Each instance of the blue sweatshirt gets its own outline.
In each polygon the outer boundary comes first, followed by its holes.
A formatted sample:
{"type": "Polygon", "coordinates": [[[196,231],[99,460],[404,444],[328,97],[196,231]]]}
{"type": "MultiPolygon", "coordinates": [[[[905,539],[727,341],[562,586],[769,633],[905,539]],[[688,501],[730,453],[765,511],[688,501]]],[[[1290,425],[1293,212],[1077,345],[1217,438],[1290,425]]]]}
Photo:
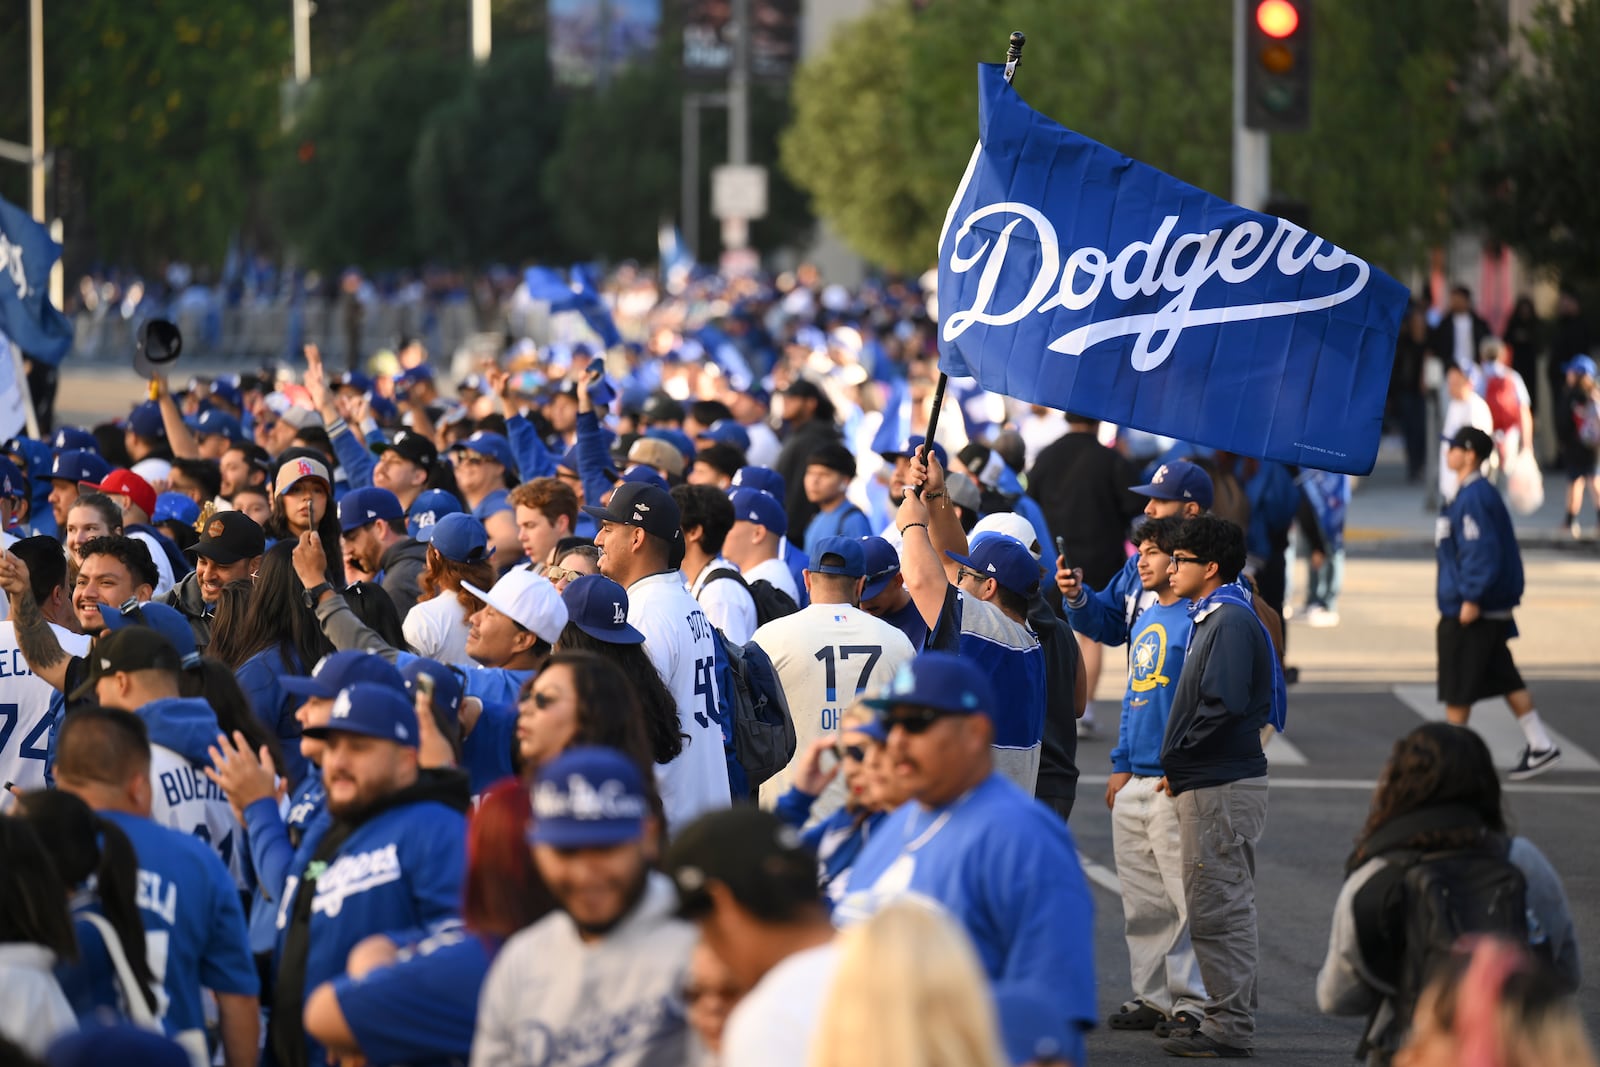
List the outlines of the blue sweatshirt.
{"type": "Polygon", "coordinates": [[[874,832],[848,874],[834,918],[841,925],[864,919],[895,899],[914,894],[936,901],[968,931],[997,996],[1014,989],[1048,997],[1071,1029],[1089,1029],[1096,1022],[1093,905],[1070,831],[1061,819],[998,774],[994,774],[946,807],[931,810],[911,801],[888,816],[874,832]]]}
{"type": "Polygon", "coordinates": [[[296,656],[290,651],[287,665],[280,647],[270,647],[253,655],[237,668],[235,675],[241,689],[248,699],[256,717],[268,731],[278,739],[288,781],[294,787],[304,779],[309,766],[298,745],[301,729],[295,713],[301,701],[284,690],[280,679],[285,675],[296,675],[304,673],[296,656]]]}
{"type": "Polygon", "coordinates": [[[507,437],[522,481],[526,482],[538,477],[554,476],[559,456],[552,455],[545,445],[533,424],[524,415],[516,414],[506,419],[507,437]]]}
{"type": "Polygon", "coordinates": [[[1436,551],[1438,563],[1437,600],[1441,616],[1458,616],[1463,602],[1474,602],[1484,614],[1507,613],[1519,604],[1524,588],[1524,570],[1511,518],[1499,492],[1486,480],[1474,474],[1465,479],[1455,498],[1444,506],[1436,528],[1436,551]]]}
{"type": "Polygon", "coordinates": [[[350,490],[372,486],[372,473],[376,465],[366,441],[356,434],[342,418],[334,421],[327,431],[340,468],[344,471],[346,486],[350,490]]]}
{"type": "Polygon", "coordinates": [[[403,948],[400,961],[357,978],[339,977],[333,985],[341,1011],[365,1058],[372,1064],[405,1064],[415,1067],[466,1063],[472,1046],[480,991],[488,970],[501,946],[500,940],[477,935],[455,926],[414,946],[403,948]]]}
{"type": "MultiPolygon", "coordinates": [[[[816,855],[819,867],[819,883],[826,892],[855,861],[871,835],[887,816],[885,812],[859,813],[842,806],[818,822],[802,831],[801,842],[816,855]]],[[[802,829],[810,817],[811,809],[817,798],[791,786],[777,801],[775,813],[782,821],[796,829],[802,829]]]]}
{"type": "Polygon", "coordinates": [[[462,741],[462,767],[469,775],[471,793],[475,799],[496,782],[515,775],[512,753],[516,745],[517,710],[514,705],[485,702],[481,712],[471,731],[462,741]]]}
{"type": "Polygon", "coordinates": [[[1180,598],[1170,605],[1153,603],[1139,614],[1131,642],[1129,683],[1123,699],[1117,742],[1111,752],[1112,771],[1151,777],[1162,776],[1161,754],[1169,716],[1191,630],[1190,601],[1180,598]]]}
{"type": "Polygon", "coordinates": [[[309,773],[290,795],[287,815],[282,814],[275,799],[262,798],[244,809],[246,834],[257,879],[250,917],[251,950],[258,954],[272,952],[289,879],[302,873],[331,822],[326,806],[326,795],[319,773],[309,773]]]}
{"type": "Polygon", "coordinates": [[[1065,604],[1068,619],[1074,631],[1087,636],[1098,643],[1114,648],[1127,641],[1129,621],[1143,589],[1137,570],[1137,556],[1129,557],[1123,567],[1102,591],[1085,590],[1086,600],[1081,608],[1065,604]]]}
{"type": "Polygon", "coordinates": [[[601,425],[595,412],[579,412],[577,419],[577,438],[579,473],[584,492],[584,502],[591,506],[601,507],[606,496],[613,489],[613,482],[608,473],[612,469],[607,432],[601,425]]]}

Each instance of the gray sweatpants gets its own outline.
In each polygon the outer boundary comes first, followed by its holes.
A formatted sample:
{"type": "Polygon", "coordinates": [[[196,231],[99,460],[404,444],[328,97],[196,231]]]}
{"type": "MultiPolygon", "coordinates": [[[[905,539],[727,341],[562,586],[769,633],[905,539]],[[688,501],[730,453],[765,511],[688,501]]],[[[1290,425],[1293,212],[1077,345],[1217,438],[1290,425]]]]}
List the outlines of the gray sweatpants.
{"type": "Polygon", "coordinates": [[[1253,1048],[1259,950],[1255,893],[1255,849],[1264,829],[1268,796],[1266,776],[1187,791],[1177,797],[1181,856],[1191,941],[1208,997],[1201,1030],[1218,1042],[1241,1048],[1253,1048]]]}

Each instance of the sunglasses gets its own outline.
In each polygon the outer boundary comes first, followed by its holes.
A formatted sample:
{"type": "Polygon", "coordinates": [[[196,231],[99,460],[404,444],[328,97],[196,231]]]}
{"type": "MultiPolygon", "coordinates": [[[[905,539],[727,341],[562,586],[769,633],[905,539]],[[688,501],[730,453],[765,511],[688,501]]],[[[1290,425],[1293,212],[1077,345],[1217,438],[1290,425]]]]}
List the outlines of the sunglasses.
{"type": "Polygon", "coordinates": [[[981,582],[988,580],[988,576],[978,572],[962,567],[958,567],[958,583],[968,578],[976,579],[981,582]]]}
{"type": "Polygon", "coordinates": [[[549,565],[544,570],[544,575],[553,583],[571,582],[584,575],[585,572],[566,568],[555,565],[549,565]]]}
{"type": "Polygon", "coordinates": [[[869,751],[868,747],[863,745],[845,745],[841,743],[834,746],[835,754],[841,759],[849,759],[859,763],[864,761],[869,751]]]}
{"type": "Polygon", "coordinates": [[[487,458],[472,452],[463,451],[451,454],[451,461],[454,466],[476,466],[488,462],[487,458]]]}
{"type": "Polygon", "coordinates": [[[953,714],[940,709],[928,708],[921,708],[897,714],[884,715],[879,720],[887,733],[897,727],[903,729],[907,734],[918,735],[925,733],[939,720],[953,714]]]}
{"type": "Polygon", "coordinates": [[[560,699],[556,694],[534,690],[529,693],[527,698],[540,710],[546,710],[555,704],[560,699]]]}

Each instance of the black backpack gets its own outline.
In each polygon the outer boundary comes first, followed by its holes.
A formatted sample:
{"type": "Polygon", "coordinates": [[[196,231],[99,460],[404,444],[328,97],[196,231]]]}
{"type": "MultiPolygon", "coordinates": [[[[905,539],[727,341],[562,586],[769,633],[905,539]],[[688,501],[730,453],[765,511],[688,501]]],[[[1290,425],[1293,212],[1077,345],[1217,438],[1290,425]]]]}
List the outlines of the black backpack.
{"type": "Polygon", "coordinates": [[[714,628],[716,682],[721,705],[719,711],[726,741],[730,787],[736,799],[754,796],[759,786],[785,768],[797,750],[797,734],[777,672],[766,652],[753,641],[742,646],[730,640],[720,629],[714,628]]]}
{"type": "Polygon", "coordinates": [[[730,569],[722,568],[707,577],[706,584],[723,579],[737,581],[751,596],[756,608],[758,626],[795,613],[799,610],[798,604],[785,592],[764,579],[759,579],[752,583],[746,581],[741,574],[730,569]]]}
{"type": "MultiPolygon", "coordinates": [[[[1521,945],[1529,944],[1530,932],[1527,907],[1527,883],[1524,874],[1509,858],[1510,839],[1486,832],[1482,847],[1433,852],[1403,851],[1388,853],[1390,863],[1398,867],[1403,913],[1403,934],[1395,996],[1387,1006],[1394,1012],[1385,1026],[1370,1026],[1357,1057],[1376,1047],[1386,1058],[1398,1049],[1408,1030],[1419,995],[1465,935],[1494,934],[1521,945]]],[[[1385,1007],[1380,1006],[1370,1023],[1376,1024],[1385,1007]]]]}

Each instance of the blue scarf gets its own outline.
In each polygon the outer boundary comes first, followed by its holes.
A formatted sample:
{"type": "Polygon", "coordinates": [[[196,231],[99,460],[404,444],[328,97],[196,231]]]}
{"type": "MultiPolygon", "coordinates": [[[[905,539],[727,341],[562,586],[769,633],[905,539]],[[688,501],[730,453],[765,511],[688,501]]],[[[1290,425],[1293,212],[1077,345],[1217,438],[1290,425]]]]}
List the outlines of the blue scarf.
{"type": "MultiPolygon", "coordinates": [[[[1265,624],[1255,612],[1251,592],[1242,580],[1220,586],[1212,593],[1192,603],[1188,609],[1190,617],[1197,623],[1211,608],[1228,602],[1245,608],[1258,623],[1269,650],[1273,680],[1270,722],[1279,733],[1284,732],[1286,723],[1287,697],[1284,675],[1270,635],[1265,624]]],[[[1196,629],[1191,627],[1186,650],[1192,645],[1196,629]]]]}

